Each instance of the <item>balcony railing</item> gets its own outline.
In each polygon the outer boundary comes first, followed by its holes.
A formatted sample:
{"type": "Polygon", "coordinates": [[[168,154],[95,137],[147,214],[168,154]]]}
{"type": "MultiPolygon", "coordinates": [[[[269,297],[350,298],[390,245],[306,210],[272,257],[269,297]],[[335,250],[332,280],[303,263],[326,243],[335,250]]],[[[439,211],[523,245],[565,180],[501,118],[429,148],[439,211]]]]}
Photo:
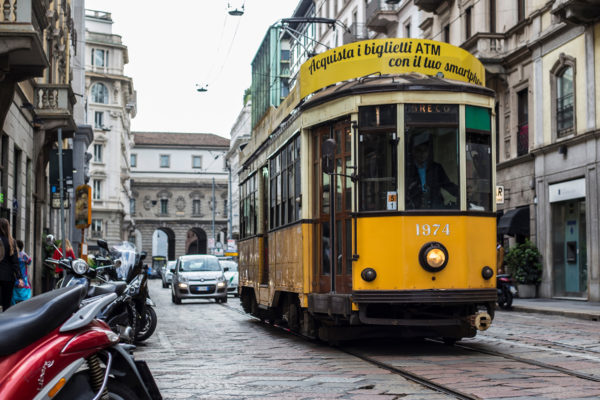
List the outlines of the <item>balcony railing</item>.
{"type": "Polygon", "coordinates": [[[350,26],[350,32],[344,32],[343,39],[343,44],[346,44],[362,40],[368,39],[368,31],[366,23],[355,23],[350,26]]]}
{"type": "Polygon", "coordinates": [[[44,69],[48,67],[49,63],[43,48],[42,30],[46,28],[49,22],[46,13],[48,6],[48,0],[1,0],[0,21],[0,55],[11,54],[7,59],[9,64],[3,68],[11,80],[20,81],[43,75],[44,69]]]}
{"type": "Polygon", "coordinates": [[[383,0],[371,0],[367,6],[366,19],[368,28],[374,31],[382,33],[386,33],[389,26],[398,25],[399,21],[398,11],[401,5],[397,4],[390,4],[383,0]]]}
{"type": "Polygon", "coordinates": [[[60,84],[37,84],[35,88],[34,97],[34,111],[37,118],[44,121],[44,129],[52,129],[56,127],[64,127],[74,131],[76,127],[73,118],[73,108],[76,100],[70,85],[60,84]]]}

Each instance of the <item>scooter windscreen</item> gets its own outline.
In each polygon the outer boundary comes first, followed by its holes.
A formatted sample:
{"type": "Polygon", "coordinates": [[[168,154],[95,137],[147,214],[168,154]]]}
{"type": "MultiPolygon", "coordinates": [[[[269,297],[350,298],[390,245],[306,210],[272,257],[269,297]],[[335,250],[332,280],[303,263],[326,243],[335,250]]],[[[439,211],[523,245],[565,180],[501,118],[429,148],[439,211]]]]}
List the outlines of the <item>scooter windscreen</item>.
{"type": "Polygon", "coordinates": [[[135,269],[139,256],[135,246],[131,243],[125,241],[111,247],[111,254],[114,260],[120,260],[120,266],[116,270],[119,279],[129,282],[136,274],[135,269]]]}

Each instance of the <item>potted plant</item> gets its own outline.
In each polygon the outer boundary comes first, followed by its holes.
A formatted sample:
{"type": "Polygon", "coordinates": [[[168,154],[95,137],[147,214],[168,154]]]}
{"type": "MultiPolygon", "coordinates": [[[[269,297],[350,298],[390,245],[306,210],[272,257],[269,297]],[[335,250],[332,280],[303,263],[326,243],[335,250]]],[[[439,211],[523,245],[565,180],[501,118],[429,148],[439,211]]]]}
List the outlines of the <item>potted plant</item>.
{"type": "Polygon", "coordinates": [[[505,255],[505,261],[511,274],[517,283],[518,295],[522,298],[528,298],[535,297],[536,293],[536,287],[541,281],[542,270],[541,255],[536,246],[527,239],[522,243],[511,248],[505,255]]]}

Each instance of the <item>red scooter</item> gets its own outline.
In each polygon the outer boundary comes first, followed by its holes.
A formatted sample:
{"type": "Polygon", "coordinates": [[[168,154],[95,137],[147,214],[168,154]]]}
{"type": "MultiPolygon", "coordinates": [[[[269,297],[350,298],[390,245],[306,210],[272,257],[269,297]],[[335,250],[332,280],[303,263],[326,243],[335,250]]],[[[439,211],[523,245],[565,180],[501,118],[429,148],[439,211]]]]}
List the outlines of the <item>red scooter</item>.
{"type": "Polygon", "coordinates": [[[145,362],[135,361],[129,351],[133,346],[118,344],[119,337],[103,322],[95,318],[99,311],[116,298],[114,293],[83,300],[86,295],[86,288],[80,284],[54,290],[34,297],[12,307],[0,314],[0,399],[112,399],[117,398],[126,400],[141,399],[158,400],[163,399],[145,362]]]}

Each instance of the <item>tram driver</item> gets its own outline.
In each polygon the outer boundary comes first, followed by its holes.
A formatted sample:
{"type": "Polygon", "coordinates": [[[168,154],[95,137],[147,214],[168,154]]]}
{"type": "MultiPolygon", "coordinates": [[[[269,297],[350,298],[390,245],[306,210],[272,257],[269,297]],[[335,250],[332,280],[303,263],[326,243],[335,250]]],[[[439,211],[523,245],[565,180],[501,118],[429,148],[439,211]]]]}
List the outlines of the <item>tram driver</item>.
{"type": "Polygon", "coordinates": [[[412,142],[412,162],[407,165],[406,186],[406,197],[407,209],[441,209],[448,208],[448,204],[445,201],[441,190],[443,189],[453,196],[458,196],[459,190],[458,185],[451,181],[445,171],[443,166],[434,160],[431,155],[433,144],[431,134],[422,132],[414,136],[412,142]]]}

